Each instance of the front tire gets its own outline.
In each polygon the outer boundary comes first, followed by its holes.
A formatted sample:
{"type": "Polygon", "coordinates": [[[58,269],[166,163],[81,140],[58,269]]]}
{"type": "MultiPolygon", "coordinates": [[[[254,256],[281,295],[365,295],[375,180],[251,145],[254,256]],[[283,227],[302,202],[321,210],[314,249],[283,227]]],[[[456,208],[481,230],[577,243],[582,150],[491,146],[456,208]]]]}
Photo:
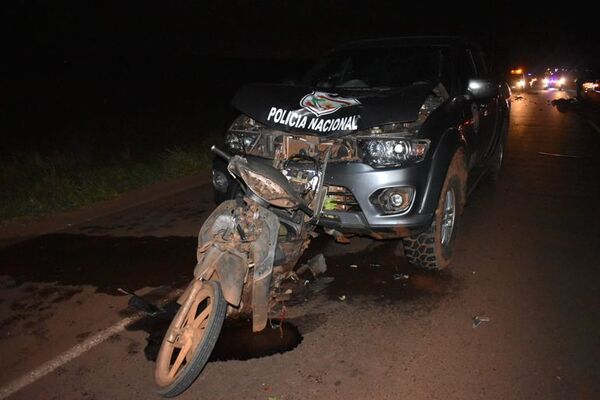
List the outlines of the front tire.
{"type": "Polygon", "coordinates": [[[405,255],[409,263],[417,267],[429,270],[441,270],[447,268],[452,259],[459,218],[463,211],[466,193],[466,178],[467,174],[463,153],[459,151],[454,155],[446,176],[432,223],[426,230],[402,239],[405,255]]]}
{"type": "Polygon", "coordinates": [[[195,281],[191,285],[203,285],[195,295],[190,295],[181,306],[167,330],[157,357],[155,372],[155,380],[159,388],[156,392],[165,397],[173,397],[179,395],[189,387],[199,375],[207,362],[219,336],[227,310],[227,304],[223,296],[219,283],[212,281],[195,281]]]}

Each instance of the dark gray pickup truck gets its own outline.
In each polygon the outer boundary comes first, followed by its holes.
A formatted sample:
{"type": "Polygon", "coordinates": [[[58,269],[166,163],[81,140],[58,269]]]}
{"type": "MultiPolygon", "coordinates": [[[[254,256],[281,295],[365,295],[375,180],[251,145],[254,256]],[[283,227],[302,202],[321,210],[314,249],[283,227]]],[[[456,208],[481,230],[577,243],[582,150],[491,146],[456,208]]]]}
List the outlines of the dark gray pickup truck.
{"type": "MultiPolygon", "coordinates": [[[[458,223],[467,195],[483,176],[496,180],[501,166],[508,127],[510,107],[509,92],[504,85],[489,79],[483,55],[478,46],[460,38],[446,37],[413,37],[370,40],[350,43],[335,49],[315,64],[297,84],[254,84],[241,87],[231,103],[241,114],[230,127],[226,141],[227,151],[269,161],[282,154],[326,143],[333,148],[326,175],[328,193],[320,218],[320,224],[338,236],[345,233],[367,234],[380,239],[402,238],[407,258],[412,264],[429,269],[444,269],[451,261],[458,223]]],[[[223,162],[217,158],[214,163],[213,180],[218,202],[239,194],[239,186],[227,172],[223,162]]]]}

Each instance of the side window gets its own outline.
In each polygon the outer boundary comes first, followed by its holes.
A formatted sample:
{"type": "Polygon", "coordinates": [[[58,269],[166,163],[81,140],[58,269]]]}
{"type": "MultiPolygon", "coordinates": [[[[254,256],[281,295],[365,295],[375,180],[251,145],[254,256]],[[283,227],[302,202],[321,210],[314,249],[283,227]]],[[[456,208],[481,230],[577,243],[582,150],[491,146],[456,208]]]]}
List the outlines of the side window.
{"type": "Polygon", "coordinates": [[[467,88],[469,79],[477,77],[477,72],[471,51],[467,49],[463,49],[459,51],[458,58],[458,74],[460,82],[460,87],[464,92],[467,88]]]}

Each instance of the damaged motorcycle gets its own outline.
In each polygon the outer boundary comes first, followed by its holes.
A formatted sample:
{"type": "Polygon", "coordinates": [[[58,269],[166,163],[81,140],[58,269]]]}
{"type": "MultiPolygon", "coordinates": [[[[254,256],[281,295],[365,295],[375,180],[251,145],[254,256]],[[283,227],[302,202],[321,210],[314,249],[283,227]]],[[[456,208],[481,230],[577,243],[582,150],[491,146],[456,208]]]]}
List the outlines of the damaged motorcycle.
{"type": "Polygon", "coordinates": [[[266,162],[251,159],[238,155],[232,156],[213,146],[212,151],[227,162],[227,169],[241,184],[245,195],[221,203],[208,218],[200,229],[197,251],[197,264],[194,270],[194,278],[178,300],[180,307],[165,335],[156,361],[155,376],[159,394],[165,397],[174,397],[186,390],[198,376],[207,362],[218,338],[226,316],[251,315],[253,332],[264,330],[270,318],[270,311],[276,303],[281,281],[294,274],[293,268],[309,243],[324,201],[326,190],[323,183],[328,160],[331,149],[325,145],[310,152],[303,151],[293,155],[282,152],[273,160],[266,162]]]}

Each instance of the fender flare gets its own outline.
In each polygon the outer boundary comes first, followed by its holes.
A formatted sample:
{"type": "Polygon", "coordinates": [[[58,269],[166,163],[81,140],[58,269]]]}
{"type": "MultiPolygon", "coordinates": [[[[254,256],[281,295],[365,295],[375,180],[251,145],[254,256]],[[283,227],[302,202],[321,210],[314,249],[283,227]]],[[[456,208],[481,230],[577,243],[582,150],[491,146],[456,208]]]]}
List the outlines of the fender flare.
{"type": "Polygon", "coordinates": [[[433,215],[437,207],[439,198],[446,176],[449,167],[455,153],[461,149],[466,150],[466,143],[459,130],[455,128],[452,128],[447,130],[442,134],[432,157],[430,169],[425,190],[419,211],[422,214],[429,214],[433,215]]]}

